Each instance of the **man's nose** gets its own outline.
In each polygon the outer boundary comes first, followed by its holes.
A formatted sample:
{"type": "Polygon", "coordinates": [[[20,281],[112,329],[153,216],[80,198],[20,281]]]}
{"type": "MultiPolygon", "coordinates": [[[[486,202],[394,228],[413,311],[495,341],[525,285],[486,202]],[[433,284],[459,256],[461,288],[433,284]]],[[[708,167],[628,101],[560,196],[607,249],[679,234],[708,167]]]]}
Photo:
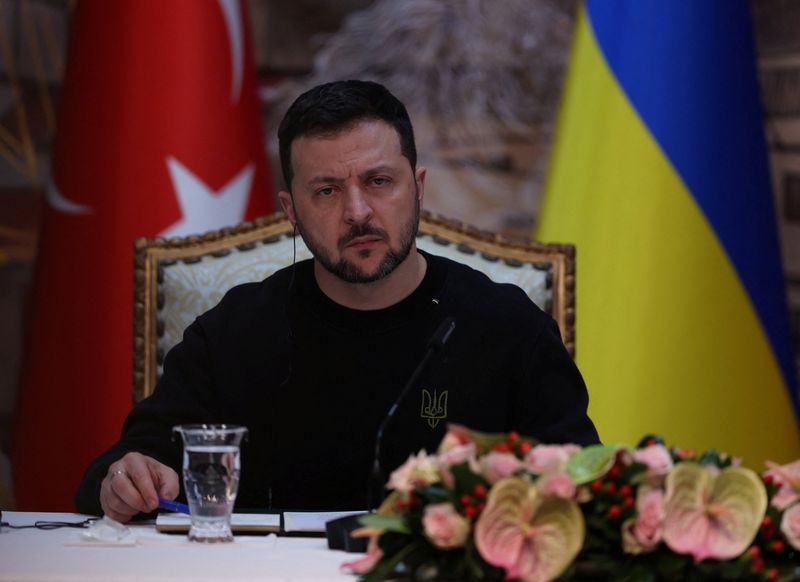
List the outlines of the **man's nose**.
{"type": "Polygon", "coordinates": [[[355,186],[347,189],[344,199],[344,219],[347,224],[363,224],[369,221],[373,215],[373,211],[365,192],[359,187],[355,186]]]}

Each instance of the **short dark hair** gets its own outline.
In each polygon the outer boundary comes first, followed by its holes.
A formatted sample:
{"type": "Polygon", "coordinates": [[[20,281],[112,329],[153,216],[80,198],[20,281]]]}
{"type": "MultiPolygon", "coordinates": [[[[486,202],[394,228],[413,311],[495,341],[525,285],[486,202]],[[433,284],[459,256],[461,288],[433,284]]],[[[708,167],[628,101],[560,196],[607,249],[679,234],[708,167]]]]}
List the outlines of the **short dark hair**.
{"type": "Polygon", "coordinates": [[[405,106],[381,84],[369,81],[347,80],[318,85],[299,96],[289,108],[280,125],[278,135],[281,167],[287,190],[291,192],[291,184],[294,174],[291,162],[291,144],[297,137],[333,134],[350,127],[359,121],[368,120],[381,120],[391,125],[398,134],[402,155],[407,158],[413,171],[416,167],[416,150],[412,125],[405,106]]]}

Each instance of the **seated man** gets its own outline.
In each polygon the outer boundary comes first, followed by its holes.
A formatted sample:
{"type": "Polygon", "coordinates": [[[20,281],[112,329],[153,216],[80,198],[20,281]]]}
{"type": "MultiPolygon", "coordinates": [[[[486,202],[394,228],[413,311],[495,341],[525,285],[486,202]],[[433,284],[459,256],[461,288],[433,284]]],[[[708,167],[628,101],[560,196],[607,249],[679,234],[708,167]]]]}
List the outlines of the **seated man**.
{"type": "Polygon", "coordinates": [[[179,494],[180,444],[171,437],[172,426],[185,423],[224,423],[248,426],[250,439],[243,445],[238,507],[307,510],[365,509],[376,431],[425,352],[430,338],[444,318],[455,317],[456,328],[445,347],[424,371],[401,404],[383,437],[381,466],[392,470],[413,451],[435,450],[450,420],[489,433],[514,430],[547,442],[595,443],[599,438],[587,413],[588,395],[580,374],[562,343],[556,324],[515,285],[497,284],[470,267],[416,250],[415,241],[427,170],[417,166],[413,130],[405,107],[380,84],[347,80],[318,86],[299,97],[288,111],[279,129],[281,163],[287,190],[278,194],[283,208],[314,256],[260,282],[236,286],[214,307],[186,329],[183,340],[166,357],[163,376],[152,396],[135,406],[125,422],[120,440],[89,466],[75,499],[79,512],[104,513],[120,521],[157,509],[159,496],[173,498],[179,494]],[[437,404],[434,415],[424,402],[437,404]]]}

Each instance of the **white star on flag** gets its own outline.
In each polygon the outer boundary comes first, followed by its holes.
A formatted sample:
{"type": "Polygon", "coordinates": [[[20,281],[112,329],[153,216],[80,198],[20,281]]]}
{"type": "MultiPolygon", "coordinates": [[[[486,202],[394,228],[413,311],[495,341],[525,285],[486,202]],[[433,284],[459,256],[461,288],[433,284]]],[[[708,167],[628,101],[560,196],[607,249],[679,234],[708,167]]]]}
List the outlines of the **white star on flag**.
{"type": "Polygon", "coordinates": [[[247,204],[255,169],[252,163],[248,164],[232,179],[217,192],[214,191],[176,159],[169,156],[167,163],[175,192],[181,209],[182,219],[160,233],[164,237],[186,236],[237,224],[244,220],[247,204]]]}

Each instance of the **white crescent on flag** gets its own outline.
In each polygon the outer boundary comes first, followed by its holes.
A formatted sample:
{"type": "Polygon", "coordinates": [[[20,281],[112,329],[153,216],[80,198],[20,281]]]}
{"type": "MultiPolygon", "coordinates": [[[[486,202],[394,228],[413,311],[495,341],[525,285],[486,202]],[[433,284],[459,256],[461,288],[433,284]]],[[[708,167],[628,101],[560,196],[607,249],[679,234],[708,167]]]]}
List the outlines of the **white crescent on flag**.
{"type": "Polygon", "coordinates": [[[227,29],[230,49],[231,63],[231,100],[234,104],[240,98],[243,79],[244,65],[244,39],[241,7],[238,0],[218,0],[221,9],[222,9],[227,29]]]}
{"type": "Polygon", "coordinates": [[[54,179],[51,179],[47,185],[45,195],[47,200],[51,207],[57,211],[65,214],[80,215],[88,214],[92,213],[92,207],[76,203],[63,196],[57,187],[54,179]]]}

